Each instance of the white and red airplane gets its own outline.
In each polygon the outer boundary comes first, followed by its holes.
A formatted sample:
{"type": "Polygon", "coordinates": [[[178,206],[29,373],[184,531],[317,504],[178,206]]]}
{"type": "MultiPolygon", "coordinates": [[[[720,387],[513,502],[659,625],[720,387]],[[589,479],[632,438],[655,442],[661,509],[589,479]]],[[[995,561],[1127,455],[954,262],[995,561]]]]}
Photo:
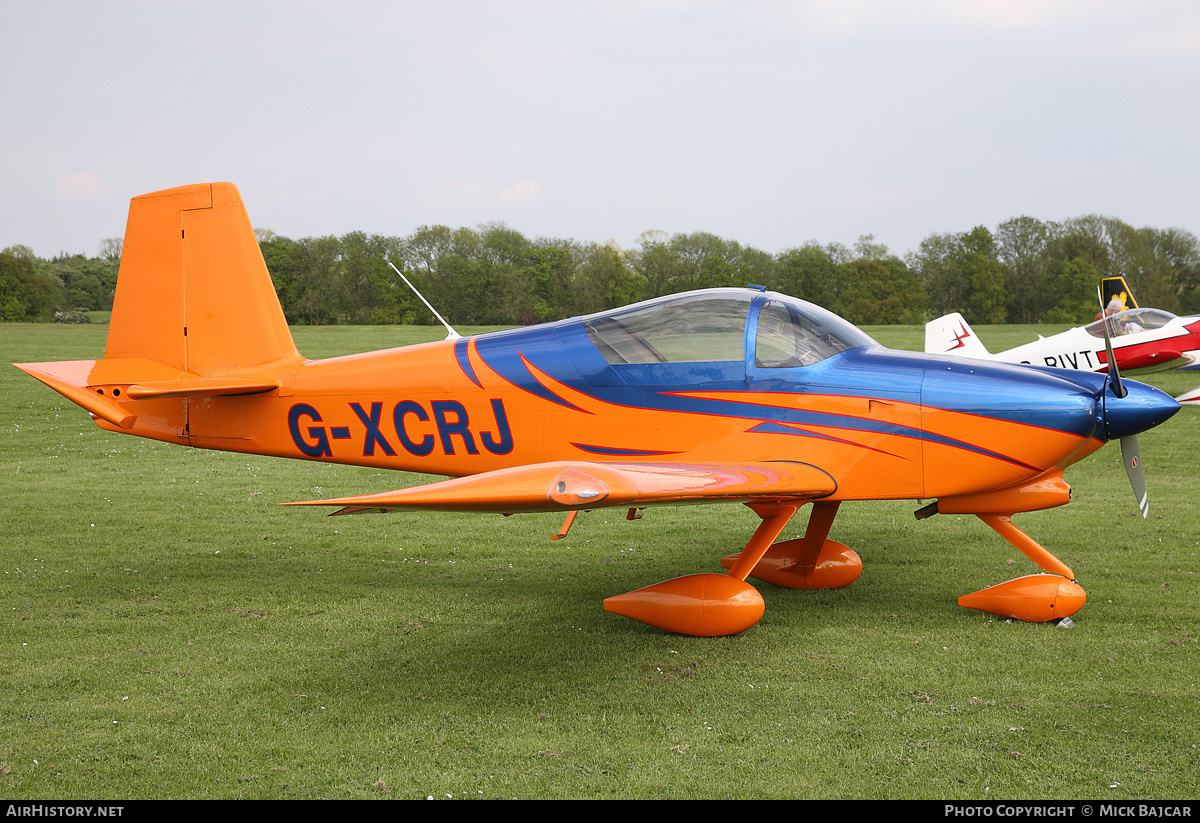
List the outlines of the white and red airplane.
{"type": "MultiPolygon", "coordinates": [[[[1174,369],[1200,369],[1200,315],[1181,317],[1162,310],[1140,307],[1121,277],[1105,278],[1104,289],[1108,307],[1091,323],[996,354],[990,353],[960,313],[948,314],[926,324],[925,353],[950,354],[1015,363],[1099,372],[1108,370],[1108,360],[1104,333],[1107,326],[1114,355],[1122,373],[1144,373],[1174,369]]],[[[1177,398],[1181,402],[1200,403],[1199,387],[1177,398]]]]}

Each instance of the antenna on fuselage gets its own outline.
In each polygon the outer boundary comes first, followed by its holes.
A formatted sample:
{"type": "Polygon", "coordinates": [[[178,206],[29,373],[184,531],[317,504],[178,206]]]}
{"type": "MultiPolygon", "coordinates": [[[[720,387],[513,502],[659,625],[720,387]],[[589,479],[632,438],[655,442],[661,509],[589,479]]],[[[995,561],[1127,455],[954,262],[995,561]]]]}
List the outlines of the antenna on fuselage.
{"type": "Polygon", "coordinates": [[[385,257],[385,261],[404,281],[429,309],[440,322],[444,325],[448,332],[446,339],[454,339],[462,336],[455,330],[449,324],[399,269],[391,262],[389,258],[385,257]]]}

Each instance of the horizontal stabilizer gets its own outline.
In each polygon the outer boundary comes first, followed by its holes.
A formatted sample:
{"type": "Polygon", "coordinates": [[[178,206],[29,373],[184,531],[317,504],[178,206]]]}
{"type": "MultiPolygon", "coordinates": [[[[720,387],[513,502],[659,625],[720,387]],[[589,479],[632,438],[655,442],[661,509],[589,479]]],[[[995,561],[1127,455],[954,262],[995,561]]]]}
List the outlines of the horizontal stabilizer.
{"type": "Polygon", "coordinates": [[[137,420],[139,407],[135,401],[175,397],[247,395],[272,391],[279,387],[279,381],[270,377],[247,376],[204,377],[143,358],[119,358],[112,359],[13,364],[97,417],[125,430],[131,429],[137,420]]]}
{"type": "Polygon", "coordinates": [[[181,379],[143,382],[130,385],[126,393],[128,397],[135,400],[159,397],[177,397],[206,395],[221,396],[255,394],[273,390],[279,387],[278,381],[270,378],[232,377],[203,378],[196,376],[181,379]]]}
{"type": "Polygon", "coordinates": [[[342,506],[335,514],[389,511],[399,509],[498,513],[543,512],[683,503],[733,501],[807,500],[830,496],[836,489],[836,483],[828,473],[806,463],[784,461],[725,465],[709,464],[623,464],[552,462],[497,470],[406,489],[367,495],[284,504],[342,506]]]}
{"type": "Polygon", "coordinates": [[[138,416],[103,394],[95,392],[85,387],[87,379],[77,376],[86,373],[98,361],[64,361],[47,363],[13,364],[97,417],[101,418],[122,429],[131,429],[138,416]]]}
{"type": "Polygon", "coordinates": [[[1182,404],[1187,404],[1200,405],[1200,387],[1196,388],[1178,396],[1175,399],[1182,404]]]}

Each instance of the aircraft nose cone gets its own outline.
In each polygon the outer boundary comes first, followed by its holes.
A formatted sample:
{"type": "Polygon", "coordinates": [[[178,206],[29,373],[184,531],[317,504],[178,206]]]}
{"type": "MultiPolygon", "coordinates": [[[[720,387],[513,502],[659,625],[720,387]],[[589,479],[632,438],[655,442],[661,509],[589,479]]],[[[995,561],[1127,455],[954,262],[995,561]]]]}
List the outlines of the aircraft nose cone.
{"type": "Polygon", "coordinates": [[[1118,398],[1106,389],[1104,396],[1104,410],[1105,434],[1110,441],[1138,434],[1164,422],[1181,409],[1180,404],[1170,396],[1154,387],[1134,381],[1122,381],[1129,393],[1123,398],[1118,398]]]}

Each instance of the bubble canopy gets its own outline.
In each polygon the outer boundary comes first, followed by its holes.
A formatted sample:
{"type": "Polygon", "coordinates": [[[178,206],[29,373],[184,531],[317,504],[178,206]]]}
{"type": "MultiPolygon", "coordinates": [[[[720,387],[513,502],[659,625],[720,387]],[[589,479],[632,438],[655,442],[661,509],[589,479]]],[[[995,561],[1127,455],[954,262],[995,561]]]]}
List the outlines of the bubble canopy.
{"type": "Polygon", "coordinates": [[[613,365],[685,362],[744,361],[747,344],[753,347],[754,364],[760,368],[791,368],[812,365],[846,349],[877,345],[871,337],[838,316],[811,303],[776,293],[742,289],[717,289],[676,294],[585,317],[582,322],[590,340],[607,362],[613,365]]]}
{"type": "Polygon", "coordinates": [[[1104,325],[1108,323],[1110,336],[1137,333],[1164,327],[1172,320],[1176,319],[1176,315],[1162,310],[1147,308],[1140,308],[1118,312],[1103,320],[1097,320],[1084,327],[1089,334],[1098,338],[1104,338],[1104,325]]]}

